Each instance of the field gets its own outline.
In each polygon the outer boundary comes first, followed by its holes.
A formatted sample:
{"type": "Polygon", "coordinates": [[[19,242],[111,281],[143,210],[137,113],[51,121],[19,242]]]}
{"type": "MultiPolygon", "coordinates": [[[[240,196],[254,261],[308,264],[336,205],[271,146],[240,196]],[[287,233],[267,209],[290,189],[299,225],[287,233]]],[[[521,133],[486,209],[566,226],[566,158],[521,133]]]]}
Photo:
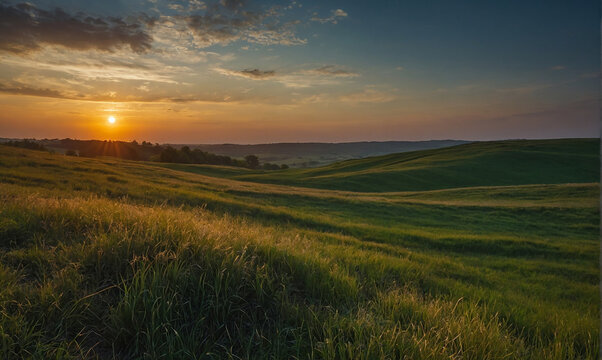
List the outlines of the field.
{"type": "Polygon", "coordinates": [[[137,162],[106,158],[88,159],[0,146],[0,358],[291,359],[598,359],[599,347],[599,144],[598,140],[562,140],[487,142],[341,162],[320,168],[266,172],[227,167],[137,162]]]}
{"type": "Polygon", "coordinates": [[[343,160],[410,151],[432,149],[456,145],[466,143],[466,141],[456,140],[432,140],[430,141],[404,141],[370,142],[330,143],[278,143],[249,145],[231,144],[199,145],[190,144],[190,148],[196,148],[216,154],[230,156],[236,158],[243,158],[250,153],[258,156],[262,162],[284,163],[292,167],[312,167],[324,165],[343,160]]]}
{"type": "Polygon", "coordinates": [[[345,161],[318,168],[289,170],[285,172],[261,172],[250,173],[244,169],[226,168],[200,167],[169,164],[170,168],[248,181],[293,185],[338,190],[381,192],[430,190],[476,186],[539,184],[552,184],[576,182],[597,182],[599,177],[598,140],[557,140],[476,142],[459,146],[423,151],[416,151],[345,161]]]}

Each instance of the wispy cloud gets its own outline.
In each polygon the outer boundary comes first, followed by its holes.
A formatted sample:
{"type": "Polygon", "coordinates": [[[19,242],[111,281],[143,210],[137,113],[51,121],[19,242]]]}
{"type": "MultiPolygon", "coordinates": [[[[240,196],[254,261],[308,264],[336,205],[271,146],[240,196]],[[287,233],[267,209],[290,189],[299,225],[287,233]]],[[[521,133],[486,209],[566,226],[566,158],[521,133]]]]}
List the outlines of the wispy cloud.
{"type": "Polygon", "coordinates": [[[81,80],[131,80],[148,81],[177,84],[173,77],[177,74],[191,73],[191,69],[185,66],[167,65],[155,59],[143,58],[129,59],[119,54],[107,54],[100,52],[83,54],[79,55],[50,49],[46,49],[28,58],[8,55],[3,58],[3,64],[35,71],[52,71],[71,75],[81,80]]]}
{"type": "Polygon", "coordinates": [[[228,103],[242,101],[239,98],[235,99],[230,95],[216,94],[189,94],[178,96],[172,96],[145,94],[141,96],[130,94],[120,94],[115,91],[107,91],[95,93],[81,93],[68,90],[60,90],[33,86],[12,81],[10,82],[0,82],[0,93],[12,95],[20,95],[80,101],[97,102],[104,102],[123,103],[127,102],[138,103],[198,103],[204,102],[209,103],[228,103]]]}
{"type": "Polygon", "coordinates": [[[346,94],[339,97],[339,101],[355,103],[384,103],[392,101],[398,97],[390,91],[385,91],[379,90],[372,88],[367,88],[360,92],[346,94]]]}
{"type": "Polygon", "coordinates": [[[252,11],[246,8],[246,2],[239,0],[223,0],[216,4],[209,5],[203,14],[195,14],[183,17],[194,35],[195,44],[199,47],[206,47],[217,44],[225,45],[238,40],[266,45],[299,45],[306,44],[308,40],[297,37],[294,27],[299,24],[300,20],[282,21],[283,9],[275,6],[265,9],[252,11]]]}
{"type": "Polygon", "coordinates": [[[214,72],[215,71],[223,75],[229,76],[240,77],[255,80],[262,80],[276,76],[276,71],[272,70],[246,69],[238,71],[221,68],[214,68],[214,72]]]}
{"type": "Polygon", "coordinates": [[[0,93],[10,94],[15,95],[21,95],[34,96],[54,98],[60,98],[64,99],[69,97],[59,91],[46,88],[40,88],[30,87],[22,84],[8,83],[0,83],[0,93]]]}
{"type": "Polygon", "coordinates": [[[328,23],[337,24],[340,19],[348,16],[348,13],[341,9],[331,10],[331,14],[329,17],[321,18],[318,13],[314,12],[312,17],[309,19],[312,21],[318,22],[323,23],[321,24],[328,23]]]}
{"type": "Polygon", "coordinates": [[[307,74],[322,75],[338,77],[356,77],[360,74],[339,68],[334,65],[327,65],[318,68],[312,69],[306,71],[307,74]]]}
{"type": "Polygon", "coordinates": [[[292,71],[278,73],[274,70],[244,69],[246,70],[232,70],[218,67],[214,68],[214,71],[223,75],[258,80],[271,80],[282,84],[291,88],[308,88],[313,86],[326,85],[333,85],[340,84],[342,79],[349,78],[353,78],[359,76],[357,73],[339,68],[334,65],[329,65],[311,69],[300,69],[292,71]]]}
{"type": "Polygon", "coordinates": [[[152,30],[153,40],[153,53],[165,60],[172,62],[178,62],[191,64],[202,62],[206,62],[210,59],[215,59],[219,61],[230,61],[235,56],[232,54],[221,54],[211,51],[204,51],[197,46],[193,33],[191,33],[186,19],[174,16],[160,16],[155,23],[152,30]]]}
{"type": "Polygon", "coordinates": [[[566,67],[561,65],[558,65],[550,67],[550,70],[558,71],[563,70],[567,69],[566,68],[566,67]]]}

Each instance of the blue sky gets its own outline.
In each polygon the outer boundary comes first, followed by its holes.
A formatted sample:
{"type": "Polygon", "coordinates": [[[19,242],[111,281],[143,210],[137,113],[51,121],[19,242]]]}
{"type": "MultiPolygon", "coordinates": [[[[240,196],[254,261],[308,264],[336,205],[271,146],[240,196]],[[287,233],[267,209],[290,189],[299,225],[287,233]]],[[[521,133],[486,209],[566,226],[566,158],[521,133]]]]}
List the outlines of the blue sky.
{"type": "Polygon", "coordinates": [[[38,0],[22,5],[16,1],[1,1],[0,64],[0,105],[7,110],[0,114],[0,136],[106,138],[199,143],[239,142],[320,141],[537,138],[598,136],[600,66],[599,1],[515,1],[493,2],[471,1],[278,1],[266,2],[231,0],[213,1],[188,0],[174,1],[148,0],[87,2],[38,0]],[[116,126],[106,124],[108,114],[119,119],[116,126]]]}

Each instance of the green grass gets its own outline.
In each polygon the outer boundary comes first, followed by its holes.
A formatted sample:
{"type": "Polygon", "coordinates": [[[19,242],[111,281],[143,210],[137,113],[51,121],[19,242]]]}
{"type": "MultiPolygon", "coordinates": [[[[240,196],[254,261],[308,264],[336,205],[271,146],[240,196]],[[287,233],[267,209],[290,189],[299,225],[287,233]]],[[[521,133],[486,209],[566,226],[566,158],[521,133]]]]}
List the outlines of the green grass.
{"type": "Polygon", "coordinates": [[[561,139],[559,140],[522,140],[472,143],[440,149],[417,151],[345,161],[318,168],[304,169],[295,169],[287,171],[262,172],[234,171],[218,173],[209,167],[203,167],[171,165],[171,168],[203,174],[249,181],[339,190],[370,192],[419,191],[450,188],[499,185],[549,184],[597,182],[599,178],[599,141],[595,139],[561,139]]]}
{"type": "MultiPolygon", "coordinates": [[[[598,357],[599,291],[599,185],[590,170],[590,157],[598,161],[598,144],[579,140],[553,142],[559,149],[574,148],[572,160],[532,169],[514,184],[483,183],[471,188],[467,173],[460,188],[449,189],[441,178],[438,188],[427,191],[356,192],[297,187],[232,180],[231,169],[205,167],[213,176],[195,174],[196,166],[170,169],[150,164],[109,159],[82,159],[0,146],[0,358],[123,358],[168,359],[202,358],[425,359],[594,359],[598,357]],[[548,183],[523,180],[554,167],[556,175],[548,183]]],[[[445,167],[444,154],[438,154],[433,173],[445,167]]],[[[452,162],[457,169],[463,167],[456,151],[452,162]]],[[[279,173],[281,178],[296,176],[297,170],[279,173]]],[[[522,167],[519,157],[511,170],[522,167]]],[[[346,162],[336,166],[350,170],[346,162]]]]}

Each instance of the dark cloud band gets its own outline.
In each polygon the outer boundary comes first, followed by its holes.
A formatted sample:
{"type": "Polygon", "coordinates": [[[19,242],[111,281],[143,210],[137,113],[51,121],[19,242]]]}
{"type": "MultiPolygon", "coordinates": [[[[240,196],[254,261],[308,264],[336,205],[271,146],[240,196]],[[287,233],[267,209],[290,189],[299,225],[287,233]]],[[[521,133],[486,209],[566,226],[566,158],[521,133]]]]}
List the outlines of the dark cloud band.
{"type": "Polygon", "coordinates": [[[127,22],[120,18],[98,18],[87,16],[83,14],[72,15],[58,8],[52,11],[43,10],[26,3],[14,6],[0,5],[0,50],[18,54],[37,50],[45,44],[52,45],[57,45],[76,50],[88,50],[95,49],[105,51],[112,51],[118,48],[127,47],[137,53],[147,52],[151,47],[152,38],[145,30],[145,25],[141,22],[127,22]]]}

